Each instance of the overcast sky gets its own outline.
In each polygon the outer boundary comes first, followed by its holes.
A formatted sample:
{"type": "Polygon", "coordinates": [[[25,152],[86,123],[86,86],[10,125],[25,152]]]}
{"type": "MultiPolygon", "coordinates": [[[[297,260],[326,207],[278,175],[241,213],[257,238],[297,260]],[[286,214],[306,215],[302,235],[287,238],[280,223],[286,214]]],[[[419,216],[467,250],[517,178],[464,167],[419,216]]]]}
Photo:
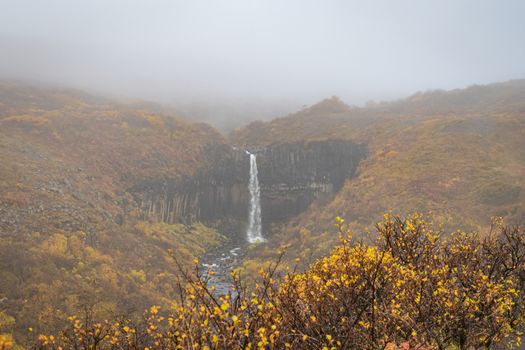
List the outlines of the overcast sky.
{"type": "Polygon", "coordinates": [[[104,92],[166,102],[185,103],[213,100],[290,100],[306,104],[336,94],[349,104],[360,104],[366,101],[395,98],[430,88],[452,88],[525,77],[525,1],[493,0],[380,1],[234,0],[208,1],[142,0],[0,0],[0,79],[22,79],[57,83],[104,92]]]}

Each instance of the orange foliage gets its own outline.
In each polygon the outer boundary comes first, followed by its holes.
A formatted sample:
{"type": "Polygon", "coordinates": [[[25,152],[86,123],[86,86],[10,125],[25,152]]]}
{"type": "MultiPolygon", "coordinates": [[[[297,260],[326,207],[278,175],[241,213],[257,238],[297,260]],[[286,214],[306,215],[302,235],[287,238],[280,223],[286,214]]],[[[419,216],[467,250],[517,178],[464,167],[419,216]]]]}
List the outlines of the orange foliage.
{"type": "Polygon", "coordinates": [[[524,325],[525,289],[525,231],[518,227],[506,227],[496,222],[498,234],[482,239],[474,235],[458,233],[446,239],[417,213],[404,219],[387,215],[377,228],[380,237],[375,247],[352,241],[343,220],[338,219],[341,242],[328,256],[317,261],[304,273],[289,272],[282,280],[276,274],[278,263],[261,272],[261,280],[250,291],[241,283],[238,274],[234,273],[231,291],[226,295],[217,296],[209,283],[210,273],[202,275],[196,265],[195,275],[182,269],[187,286],[169,312],[161,313],[159,306],[151,306],[140,324],[126,319],[98,322],[93,320],[89,312],[83,317],[71,317],[69,327],[59,336],[41,336],[35,345],[35,349],[70,348],[75,344],[81,348],[116,349],[382,349],[446,349],[453,347],[460,349],[478,349],[492,346],[518,343],[524,325]]]}

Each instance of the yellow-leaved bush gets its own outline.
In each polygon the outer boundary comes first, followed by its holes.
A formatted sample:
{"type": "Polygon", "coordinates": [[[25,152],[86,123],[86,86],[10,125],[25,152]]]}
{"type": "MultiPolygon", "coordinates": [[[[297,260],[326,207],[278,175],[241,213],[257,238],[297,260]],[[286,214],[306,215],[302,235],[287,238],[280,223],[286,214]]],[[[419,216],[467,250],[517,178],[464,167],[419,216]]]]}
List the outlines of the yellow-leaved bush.
{"type": "Polygon", "coordinates": [[[303,273],[291,272],[280,278],[276,272],[280,259],[268,269],[261,272],[260,281],[252,288],[247,288],[236,273],[232,273],[232,288],[228,295],[217,296],[207,273],[181,271],[186,281],[179,299],[170,310],[163,311],[154,305],[148,310],[142,322],[133,322],[124,318],[111,321],[96,322],[87,311],[82,317],[70,317],[71,325],[57,336],[41,336],[34,345],[35,349],[285,349],[390,349],[407,348],[430,349],[474,349],[516,345],[519,341],[524,320],[525,252],[525,231],[519,227],[508,227],[499,222],[487,237],[458,232],[445,236],[419,213],[403,218],[386,214],[383,221],[377,224],[378,238],[376,244],[368,245],[352,240],[342,219],[337,218],[341,243],[326,257],[317,261],[303,273]]]}

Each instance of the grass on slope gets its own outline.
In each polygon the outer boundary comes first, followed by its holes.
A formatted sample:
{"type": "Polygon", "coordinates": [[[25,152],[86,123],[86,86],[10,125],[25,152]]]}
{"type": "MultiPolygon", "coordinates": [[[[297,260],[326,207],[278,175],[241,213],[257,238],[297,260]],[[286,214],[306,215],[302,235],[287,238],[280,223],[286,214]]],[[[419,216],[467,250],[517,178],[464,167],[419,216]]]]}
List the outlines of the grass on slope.
{"type": "MultiPolygon", "coordinates": [[[[288,224],[275,229],[269,243],[254,250],[245,265],[253,267],[275,256],[275,248],[281,245],[290,245],[289,258],[300,256],[308,261],[325,253],[338,241],[332,230],[334,217],[338,215],[346,219],[356,232],[374,224],[373,219],[382,213],[391,210],[402,215],[417,210],[432,212],[435,220],[445,225],[452,222],[467,230],[485,230],[490,224],[490,216],[502,216],[509,222],[525,222],[525,114],[524,94],[520,86],[517,94],[504,95],[496,93],[497,98],[501,98],[509,104],[507,112],[501,102],[492,110],[477,110],[476,105],[466,103],[459,109],[455,100],[462,90],[448,93],[440,93],[439,99],[430,94],[424,95],[425,99],[438,102],[441,109],[450,111],[442,114],[419,112],[410,99],[405,105],[393,104],[389,113],[388,106],[359,111],[350,109],[341,113],[334,125],[327,123],[322,111],[318,110],[314,116],[308,110],[258,126],[259,133],[253,141],[261,145],[288,142],[288,137],[282,132],[272,133],[275,129],[288,131],[292,139],[349,139],[367,143],[370,156],[360,164],[356,178],[347,180],[342,189],[330,199],[312,203],[308,210],[291,220],[288,224]],[[361,117],[375,112],[376,116],[364,122],[361,117]],[[455,98],[449,107],[443,106],[451,95],[455,98]]],[[[239,143],[250,138],[254,130],[249,127],[232,135],[239,143]]],[[[470,96],[473,89],[466,89],[464,93],[470,96]]],[[[423,109],[423,105],[418,102],[417,107],[423,109]]]]}
{"type": "Polygon", "coordinates": [[[125,105],[74,91],[52,90],[0,83],[0,209],[0,308],[5,318],[10,320],[7,331],[13,331],[19,342],[27,336],[27,327],[43,333],[54,331],[69,315],[84,306],[93,306],[101,318],[119,314],[141,314],[145,305],[158,304],[168,305],[175,292],[177,270],[169,251],[183,263],[191,263],[195,257],[220,244],[222,238],[216,231],[199,224],[187,227],[180,225],[166,225],[141,221],[128,189],[138,180],[151,177],[158,179],[192,175],[203,163],[202,149],[206,143],[224,143],[223,137],[209,127],[158,113],[147,105],[125,105]]]}

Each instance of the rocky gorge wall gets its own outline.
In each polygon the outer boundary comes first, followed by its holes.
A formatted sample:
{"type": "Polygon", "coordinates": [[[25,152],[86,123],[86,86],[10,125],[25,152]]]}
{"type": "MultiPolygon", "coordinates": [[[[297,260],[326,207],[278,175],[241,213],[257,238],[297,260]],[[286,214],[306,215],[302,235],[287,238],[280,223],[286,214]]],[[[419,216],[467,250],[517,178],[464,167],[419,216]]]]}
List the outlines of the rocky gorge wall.
{"type": "Polygon", "coordinates": [[[243,218],[247,216],[247,203],[249,202],[248,181],[247,175],[249,170],[248,156],[245,152],[226,145],[213,144],[205,146],[204,153],[206,158],[204,164],[192,178],[177,178],[147,179],[139,181],[130,191],[133,195],[143,218],[170,223],[178,222],[188,224],[197,221],[212,223],[223,218],[243,218]]]}
{"type": "Polygon", "coordinates": [[[347,179],[354,176],[360,161],[366,157],[367,151],[366,147],[352,142],[340,140],[328,140],[303,143],[281,144],[268,147],[258,152],[259,178],[261,186],[261,202],[263,227],[275,222],[286,220],[304,211],[315,199],[328,196],[338,191],[347,179]]]}
{"type": "MultiPolygon", "coordinates": [[[[249,156],[244,150],[226,145],[208,145],[205,149],[206,163],[192,178],[150,179],[140,181],[131,190],[143,218],[171,223],[177,222],[188,223],[199,221],[218,226],[228,223],[223,229],[228,234],[242,235],[247,223],[249,200],[248,182],[249,178],[249,156]]],[[[346,179],[354,176],[359,162],[367,155],[366,147],[352,142],[339,140],[328,140],[315,142],[272,145],[261,149],[250,149],[257,157],[260,185],[263,229],[272,223],[289,219],[306,209],[311,202],[318,198],[332,194],[340,189],[346,179]]]]}

